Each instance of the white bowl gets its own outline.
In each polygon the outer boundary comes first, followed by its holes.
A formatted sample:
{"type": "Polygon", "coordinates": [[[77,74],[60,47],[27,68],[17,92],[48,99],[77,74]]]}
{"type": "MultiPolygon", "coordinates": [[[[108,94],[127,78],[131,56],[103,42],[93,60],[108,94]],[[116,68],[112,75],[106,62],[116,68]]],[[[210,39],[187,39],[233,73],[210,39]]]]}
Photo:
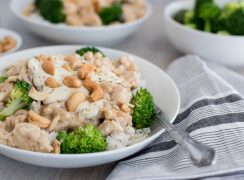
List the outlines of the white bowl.
{"type": "MultiPolygon", "coordinates": [[[[244,49],[243,51],[244,43],[244,36],[226,36],[214,34],[192,29],[180,24],[171,17],[180,10],[183,9],[192,9],[194,5],[194,0],[181,0],[181,1],[173,2],[166,7],[164,11],[164,24],[167,35],[169,39],[176,48],[182,52],[188,54],[196,54],[207,60],[209,60],[224,64],[224,65],[235,66],[244,65],[244,49]]],[[[219,2],[223,5],[223,0],[219,2]]]]}
{"type": "MultiPolygon", "coordinates": [[[[135,153],[141,150],[149,144],[158,137],[165,131],[162,127],[155,122],[151,127],[150,137],[143,141],[125,148],[115,150],[96,153],[82,154],[63,155],[63,154],[58,155],[56,154],[40,153],[22,150],[9,147],[4,145],[0,145],[0,153],[6,156],[16,160],[32,164],[41,166],[61,168],[88,167],[108,163],[114,161],[119,160],[135,153]]],[[[179,94],[177,89],[173,81],[169,77],[166,73],[164,73],[161,69],[145,60],[136,56],[123,52],[115,50],[103,48],[100,48],[106,55],[112,58],[117,58],[123,55],[130,56],[135,59],[134,60],[138,66],[142,75],[142,79],[146,81],[146,86],[153,95],[155,100],[156,104],[160,106],[168,118],[170,122],[173,122],[178,112],[180,104],[179,94]]],[[[36,48],[19,52],[0,58],[0,71],[3,71],[4,68],[9,65],[16,62],[21,59],[32,57],[38,54],[55,54],[64,55],[72,53],[77,49],[83,46],[51,46],[49,47],[36,48]]]]}
{"type": "Polygon", "coordinates": [[[143,17],[133,22],[122,24],[108,26],[94,27],[83,26],[81,27],[74,27],[62,24],[53,24],[48,22],[41,19],[35,19],[27,17],[22,14],[23,10],[29,5],[32,0],[12,0],[10,6],[12,11],[24,25],[27,28],[34,33],[47,39],[58,42],[67,43],[79,44],[83,43],[84,44],[97,45],[108,46],[112,46],[120,42],[137,31],[137,30],[145,21],[145,20],[149,18],[152,13],[152,9],[151,5],[147,3],[146,15],[143,17]]]}
{"type": "Polygon", "coordinates": [[[2,53],[0,53],[0,56],[2,56],[13,52],[20,48],[20,47],[22,43],[22,39],[20,35],[13,31],[8,29],[0,28],[0,39],[2,39],[7,36],[12,36],[16,41],[16,46],[12,49],[6,52],[2,53]]]}

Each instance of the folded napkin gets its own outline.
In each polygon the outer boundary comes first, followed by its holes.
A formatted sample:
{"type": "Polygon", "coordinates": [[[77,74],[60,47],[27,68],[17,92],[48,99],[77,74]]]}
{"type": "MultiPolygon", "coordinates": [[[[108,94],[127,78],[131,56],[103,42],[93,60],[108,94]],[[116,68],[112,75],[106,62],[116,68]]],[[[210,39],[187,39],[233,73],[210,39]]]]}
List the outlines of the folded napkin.
{"type": "Polygon", "coordinates": [[[178,128],[186,131],[195,139],[211,146],[216,150],[216,161],[214,165],[200,168],[193,165],[189,159],[187,152],[180,146],[175,143],[169,136],[167,132],[163,133],[156,141],[140,152],[119,163],[108,177],[109,180],[116,179],[124,180],[131,179],[136,180],[151,179],[185,179],[206,178],[207,180],[214,179],[244,179],[242,172],[244,169],[244,102],[243,98],[244,92],[244,77],[222,67],[211,65],[207,65],[198,57],[189,55],[173,62],[169,67],[167,72],[173,79],[177,85],[181,96],[181,106],[180,111],[174,123],[178,128]]]}

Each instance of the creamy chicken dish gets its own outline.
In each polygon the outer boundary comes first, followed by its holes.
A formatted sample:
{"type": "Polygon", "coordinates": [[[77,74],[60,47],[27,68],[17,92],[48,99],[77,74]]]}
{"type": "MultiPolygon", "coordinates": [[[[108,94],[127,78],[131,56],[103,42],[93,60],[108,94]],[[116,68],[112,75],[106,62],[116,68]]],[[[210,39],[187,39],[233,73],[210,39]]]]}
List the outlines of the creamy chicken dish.
{"type": "Polygon", "coordinates": [[[139,86],[140,81],[136,66],[131,58],[124,56],[114,60],[111,59],[95,48],[83,48],[72,54],[66,56],[41,54],[27,59],[21,60],[7,67],[3,75],[0,79],[0,143],[9,146],[30,151],[50,153],[81,153],[94,152],[121,148],[143,140],[148,137],[150,130],[148,127],[144,126],[133,127],[132,110],[135,105],[132,104],[133,92],[139,86]]]}
{"type": "Polygon", "coordinates": [[[121,23],[125,23],[137,20],[145,15],[146,8],[144,0],[35,0],[23,13],[23,14],[32,18],[41,18],[52,23],[64,23],[71,26],[97,26],[117,24],[121,23]]]}

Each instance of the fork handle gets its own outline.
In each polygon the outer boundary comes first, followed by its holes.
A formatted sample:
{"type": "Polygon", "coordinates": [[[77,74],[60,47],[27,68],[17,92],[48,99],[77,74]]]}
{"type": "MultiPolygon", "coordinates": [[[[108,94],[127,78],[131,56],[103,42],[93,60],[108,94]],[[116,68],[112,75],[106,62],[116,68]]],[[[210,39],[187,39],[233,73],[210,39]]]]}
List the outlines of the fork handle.
{"type": "Polygon", "coordinates": [[[186,132],[179,129],[168,121],[159,115],[157,115],[157,117],[164,126],[164,127],[169,133],[172,138],[179,144],[185,148],[188,152],[193,163],[194,164],[197,166],[201,167],[211,165],[213,161],[215,156],[215,152],[213,148],[195,140],[190,137],[186,132]]]}

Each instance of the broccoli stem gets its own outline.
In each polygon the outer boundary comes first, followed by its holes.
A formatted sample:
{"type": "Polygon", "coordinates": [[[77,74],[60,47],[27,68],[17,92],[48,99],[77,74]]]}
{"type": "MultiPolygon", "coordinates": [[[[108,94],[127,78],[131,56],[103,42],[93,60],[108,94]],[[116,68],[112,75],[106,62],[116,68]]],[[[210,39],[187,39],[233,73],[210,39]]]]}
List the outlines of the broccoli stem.
{"type": "Polygon", "coordinates": [[[205,21],[204,30],[206,32],[211,32],[212,28],[211,30],[211,21],[207,20],[205,21]]]}
{"type": "Polygon", "coordinates": [[[10,116],[15,112],[20,109],[24,108],[24,104],[22,103],[22,99],[20,98],[18,99],[17,99],[11,102],[11,104],[10,104],[0,112],[0,120],[2,121],[6,119],[6,117],[10,116]]]}
{"type": "Polygon", "coordinates": [[[6,81],[8,77],[4,76],[0,76],[0,83],[2,83],[6,81]]]}

